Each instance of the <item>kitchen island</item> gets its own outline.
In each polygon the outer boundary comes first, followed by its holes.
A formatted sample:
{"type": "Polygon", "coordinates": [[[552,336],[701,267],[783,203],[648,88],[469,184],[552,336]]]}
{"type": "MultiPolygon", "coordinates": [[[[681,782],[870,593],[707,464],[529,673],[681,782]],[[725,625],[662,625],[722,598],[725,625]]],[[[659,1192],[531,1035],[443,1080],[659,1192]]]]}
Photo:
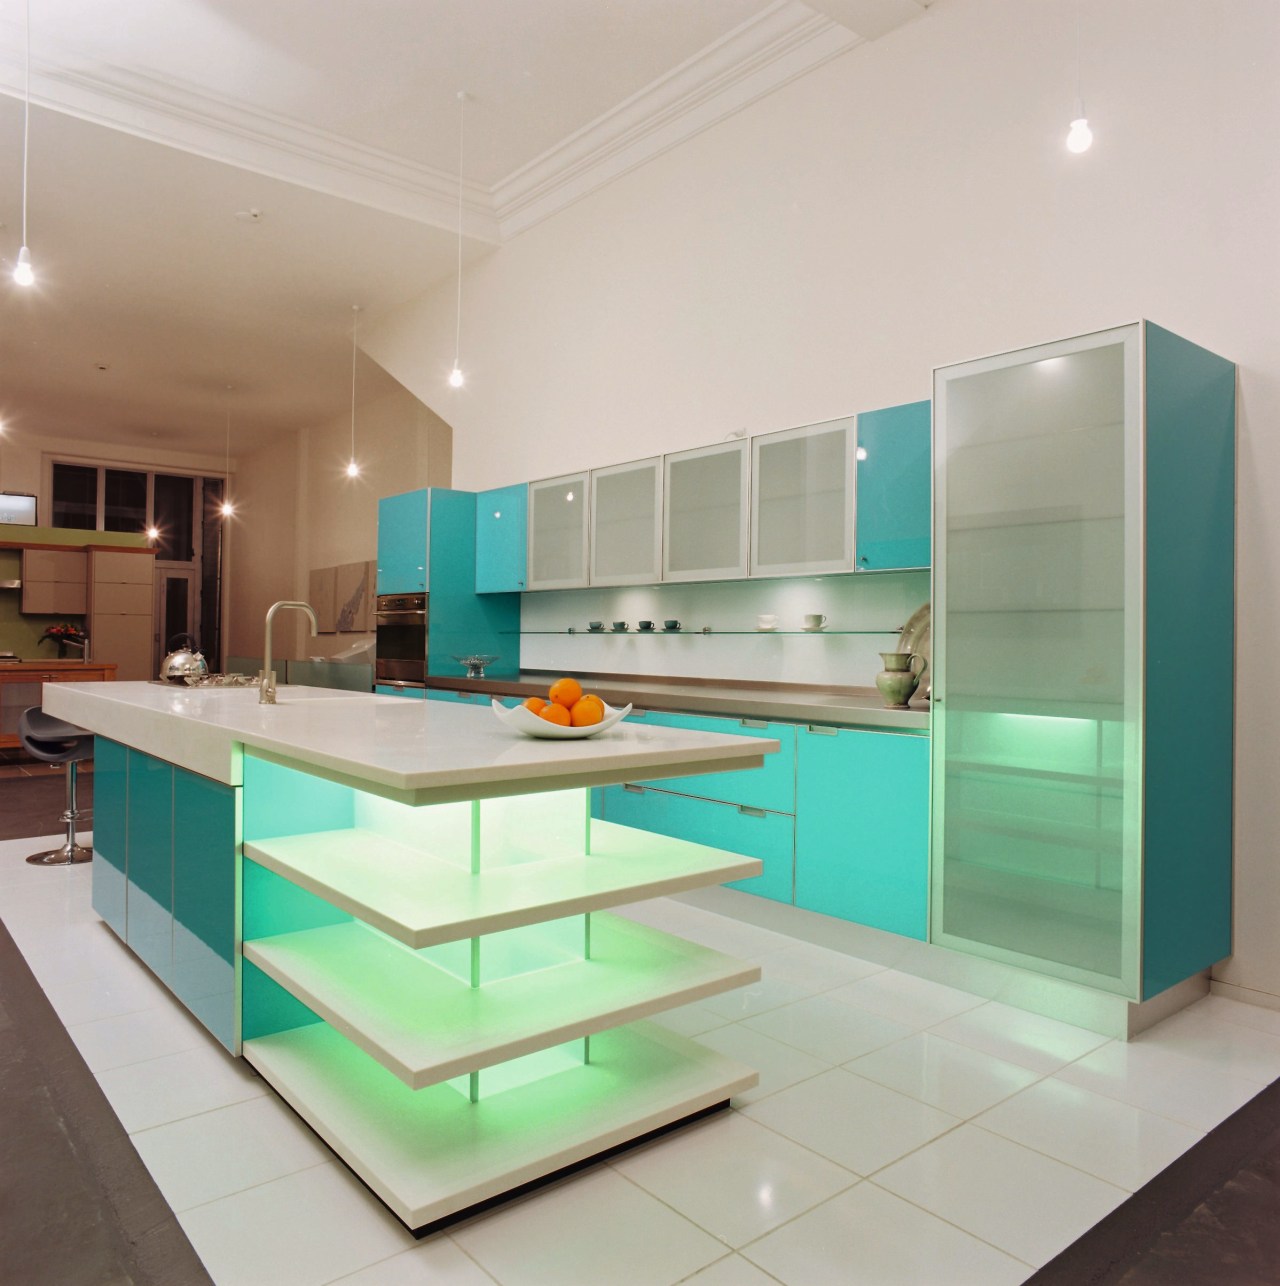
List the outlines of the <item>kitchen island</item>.
{"type": "Polygon", "coordinates": [[[410,1228],[426,1227],[718,1105],[755,1084],[756,1074],[643,1018],[757,980],[759,969],[607,912],[630,901],[756,875],[760,861],[591,819],[588,788],[599,784],[759,766],[776,742],[623,724],[594,738],[566,742],[525,738],[484,710],[323,689],[281,688],[277,706],[259,706],[256,689],[173,688],[143,683],[47,687],[45,709],[96,733],[93,904],[106,922],[234,1055],[245,1057],[410,1228]]]}

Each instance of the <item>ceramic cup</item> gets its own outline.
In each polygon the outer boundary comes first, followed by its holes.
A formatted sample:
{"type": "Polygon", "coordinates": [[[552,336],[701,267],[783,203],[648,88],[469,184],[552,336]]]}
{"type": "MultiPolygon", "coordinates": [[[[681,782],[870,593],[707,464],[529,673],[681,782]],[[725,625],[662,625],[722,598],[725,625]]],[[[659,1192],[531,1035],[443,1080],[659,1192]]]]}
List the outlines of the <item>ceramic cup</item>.
{"type": "Polygon", "coordinates": [[[651,620],[640,620],[638,627],[640,631],[647,632],[654,630],[656,624],[651,620]]]}
{"type": "Polygon", "coordinates": [[[588,627],[591,632],[599,632],[603,630],[603,621],[590,621],[588,627]]]}
{"type": "Polygon", "coordinates": [[[757,628],[760,630],[772,630],[777,627],[779,619],[777,615],[773,614],[762,614],[757,617],[757,628]]]}
{"type": "Polygon", "coordinates": [[[677,619],[666,619],[664,622],[664,629],[668,631],[679,631],[682,627],[681,622],[677,619]]]}
{"type": "Polygon", "coordinates": [[[627,632],[629,628],[627,621],[614,621],[612,624],[612,628],[614,632],[627,632]]]}
{"type": "Polygon", "coordinates": [[[828,619],[824,614],[813,613],[804,615],[804,629],[814,631],[822,629],[828,619]]]}

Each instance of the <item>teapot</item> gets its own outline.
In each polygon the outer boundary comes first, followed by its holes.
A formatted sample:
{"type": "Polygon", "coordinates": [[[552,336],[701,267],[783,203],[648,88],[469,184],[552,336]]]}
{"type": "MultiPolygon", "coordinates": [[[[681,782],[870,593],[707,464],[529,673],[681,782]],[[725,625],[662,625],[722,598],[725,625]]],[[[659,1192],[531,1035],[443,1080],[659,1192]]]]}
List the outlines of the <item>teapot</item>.
{"type": "Polygon", "coordinates": [[[161,663],[158,677],[163,681],[178,683],[188,683],[207,676],[209,672],[208,663],[198,648],[197,640],[189,633],[182,632],[173,636],[167,644],[170,650],[161,663]]]}

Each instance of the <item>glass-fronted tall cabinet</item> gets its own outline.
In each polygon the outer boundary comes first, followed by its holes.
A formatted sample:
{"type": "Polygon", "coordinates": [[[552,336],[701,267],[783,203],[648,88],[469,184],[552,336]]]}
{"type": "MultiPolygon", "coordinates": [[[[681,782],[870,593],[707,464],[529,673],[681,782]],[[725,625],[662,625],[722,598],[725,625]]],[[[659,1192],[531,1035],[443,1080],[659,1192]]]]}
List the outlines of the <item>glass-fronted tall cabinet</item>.
{"type": "Polygon", "coordinates": [[[1234,572],[1234,365],[1148,322],[940,369],[936,372],[931,940],[1137,1000],[1149,998],[1223,958],[1230,950],[1234,572]]]}

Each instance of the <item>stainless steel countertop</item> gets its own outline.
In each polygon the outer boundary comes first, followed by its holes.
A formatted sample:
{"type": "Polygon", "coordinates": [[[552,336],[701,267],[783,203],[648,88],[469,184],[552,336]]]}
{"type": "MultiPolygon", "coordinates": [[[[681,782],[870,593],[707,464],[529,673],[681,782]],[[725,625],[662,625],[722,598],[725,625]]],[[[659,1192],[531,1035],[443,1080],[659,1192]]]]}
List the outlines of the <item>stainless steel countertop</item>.
{"type": "MultiPolygon", "coordinates": [[[[718,684],[712,681],[577,675],[584,685],[612,705],[634,704],[636,708],[890,730],[929,731],[929,702],[915,700],[907,710],[887,709],[876,689],[816,690],[794,685],[764,684],[745,686],[718,684]]],[[[549,683],[560,675],[548,672],[523,672],[518,675],[477,680],[447,676],[428,676],[427,689],[480,693],[488,696],[545,695],[549,683]]]]}

